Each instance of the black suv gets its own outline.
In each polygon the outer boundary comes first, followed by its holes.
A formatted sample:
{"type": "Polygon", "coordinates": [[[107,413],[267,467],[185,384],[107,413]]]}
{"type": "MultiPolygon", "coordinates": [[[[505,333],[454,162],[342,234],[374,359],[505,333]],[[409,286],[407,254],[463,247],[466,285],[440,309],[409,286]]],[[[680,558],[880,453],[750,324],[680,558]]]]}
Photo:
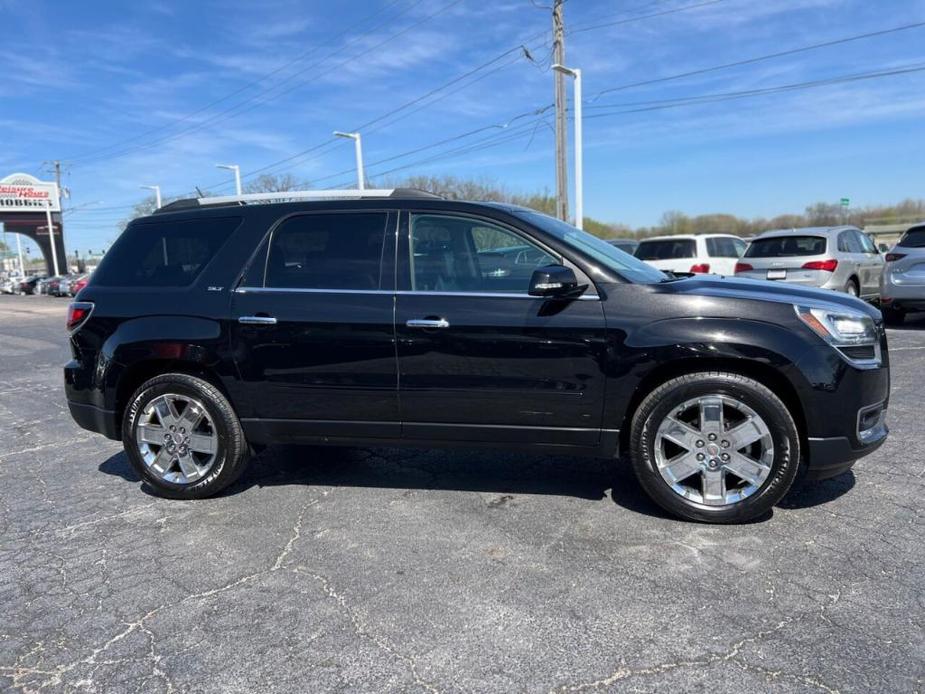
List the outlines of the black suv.
{"type": "Polygon", "coordinates": [[[586,232],[532,210],[504,204],[455,202],[408,190],[254,195],[179,201],[129,224],[71,307],[68,319],[73,360],[64,368],[70,413],[81,426],[123,442],[129,459],[146,482],[163,495],[182,498],[209,497],[237,479],[252,451],[276,442],[317,444],[511,447],[533,451],[629,458],[644,489],[660,506],[687,519],[736,523],[767,513],[799,475],[817,479],[841,473],[885,441],[889,380],[886,337],[878,310],[845,295],[762,281],[665,275],[586,232]]]}

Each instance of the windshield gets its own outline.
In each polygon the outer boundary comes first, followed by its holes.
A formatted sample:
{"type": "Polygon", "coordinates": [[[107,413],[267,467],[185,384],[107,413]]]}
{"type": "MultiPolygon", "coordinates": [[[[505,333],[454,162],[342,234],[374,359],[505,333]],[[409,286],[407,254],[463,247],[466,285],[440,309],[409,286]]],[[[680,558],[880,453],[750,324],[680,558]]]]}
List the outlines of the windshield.
{"type": "Polygon", "coordinates": [[[761,238],[751,241],[743,257],[752,258],[765,258],[821,255],[826,252],[827,243],[825,237],[789,235],[777,237],[761,238]]]}
{"type": "Polygon", "coordinates": [[[647,284],[656,283],[666,280],[667,276],[660,271],[648,265],[601,239],[562,221],[541,213],[527,210],[515,209],[513,214],[534,225],[572,247],[586,254],[609,269],[631,282],[647,284]]]}

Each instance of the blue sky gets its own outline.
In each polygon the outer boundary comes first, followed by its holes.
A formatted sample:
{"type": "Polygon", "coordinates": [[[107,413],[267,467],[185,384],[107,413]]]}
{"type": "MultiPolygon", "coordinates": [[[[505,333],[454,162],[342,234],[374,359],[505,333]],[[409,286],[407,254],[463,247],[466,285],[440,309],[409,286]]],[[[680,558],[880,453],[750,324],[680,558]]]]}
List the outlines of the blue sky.
{"type": "MultiPolygon", "coordinates": [[[[238,163],[245,175],[264,167],[327,187],[351,183],[352,143],[330,138],[333,129],[350,130],[374,120],[363,132],[368,174],[374,182],[417,173],[489,177],[521,192],[555,188],[551,112],[533,113],[553,101],[547,0],[339,0],[335,2],[214,0],[86,3],[0,0],[5,32],[0,54],[5,69],[0,85],[0,175],[20,171],[42,175],[44,160],[63,159],[72,196],[65,226],[69,248],[96,249],[111,242],[132,204],[145,197],[139,185],[160,184],[166,196],[200,189],[230,193],[232,178],[215,163],[238,163]],[[384,120],[375,119],[488,62],[488,66],[384,120]],[[481,128],[481,132],[406,156],[407,152],[481,128]],[[527,45],[532,62],[517,47],[527,45]]],[[[602,90],[925,20],[925,0],[638,0],[567,0],[567,62],[584,70],[586,215],[637,226],[655,223],[666,209],[679,209],[690,214],[724,211],[749,216],[796,212],[816,201],[850,197],[853,205],[895,202],[905,197],[922,197],[925,142],[925,71],[740,99],[639,112],[640,102],[758,89],[925,64],[925,27],[595,96],[602,90]],[[655,18],[640,16],[687,7],[655,18]]]]}

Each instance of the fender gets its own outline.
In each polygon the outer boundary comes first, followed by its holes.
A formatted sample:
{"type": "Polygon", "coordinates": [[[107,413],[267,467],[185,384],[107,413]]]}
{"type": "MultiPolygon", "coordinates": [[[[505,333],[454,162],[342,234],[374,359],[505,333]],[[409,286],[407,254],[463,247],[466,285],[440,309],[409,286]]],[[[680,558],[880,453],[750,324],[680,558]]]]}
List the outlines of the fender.
{"type": "MultiPolygon", "coordinates": [[[[636,405],[652,387],[683,372],[721,368],[738,368],[747,373],[766,370],[777,372],[795,393],[803,393],[812,388],[800,366],[812,361],[814,351],[802,340],[795,340],[791,332],[782,326],[752,319],[686,317],[645,323],[625,336],[621,343],[611,345],[605,421],[623,423],[624,429],[636,405]]],[[[775,391],[774,384],[767,384],[775,391]]]]}
{"type": "Polygon", "coordinates": [[[115,410],[120,378],[136,365],[153,361],[181,362],[217,372],[222,373],[223,355],[227,354],[229,338],[220,321],[206,318],[183,316],[156,316],[129,320],[119,324],[114,331],[104,342],[97,356],[95,367],[95,382],[103,397],[103,408],[115,410]]]}

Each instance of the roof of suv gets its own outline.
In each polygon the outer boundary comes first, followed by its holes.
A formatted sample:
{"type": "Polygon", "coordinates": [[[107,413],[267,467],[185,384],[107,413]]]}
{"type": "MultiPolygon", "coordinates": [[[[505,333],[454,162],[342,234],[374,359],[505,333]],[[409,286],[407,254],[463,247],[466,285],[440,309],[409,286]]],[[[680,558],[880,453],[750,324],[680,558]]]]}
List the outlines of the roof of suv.
{"type": "Polygon", "coordinates": [[[681,239],[688,240],[694,240],[698,238],[742,238],[733,234],[719,233],[702,233],[700,234],[686,234],[664,235],[648,237],[640,240],[640,244],[649,241],[657,241],[681,239]]]}
{"type": "Polygon", "coordinates": [[[398,200],[444,199],[442,196],[418,189],[402,188],[388,189],[346,190],[339,189],[306,191],[282,191],[222,196],[179,199],[157,209],[153,214],[157,214],[189,210],[233,206],[246,206],[251,203],[258,203],[262,205],[276,205],[297,202],[314,202],[344,200],[385,199],[398,200]]]}
{"type": "Polygon", "coordinates": [[[786,229],[770,230],[763,232],[756,236],[753,240],[776,237],[787,236],[802,236],[811,235],[831,237],[842,231],[849,230],[861,231],[858,227],[851,225],[841,225],[837,226],[827,226],[796,228],[786,229]]]}

